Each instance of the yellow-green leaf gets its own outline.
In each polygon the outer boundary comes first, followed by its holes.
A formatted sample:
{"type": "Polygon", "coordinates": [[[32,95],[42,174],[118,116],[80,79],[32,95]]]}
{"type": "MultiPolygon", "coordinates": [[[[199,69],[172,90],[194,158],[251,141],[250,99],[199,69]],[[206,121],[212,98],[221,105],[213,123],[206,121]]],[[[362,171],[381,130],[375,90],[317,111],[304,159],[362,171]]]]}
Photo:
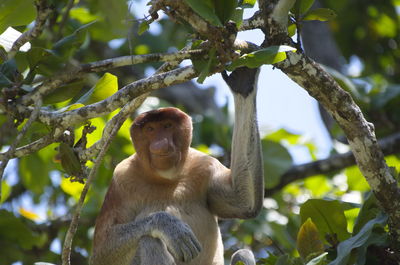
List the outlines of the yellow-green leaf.
{"type": "Polygon", "coordinates": [[[335,12],[333,10],[326,8],[318,8],[310,11],[304,16],[303,20],[311,20],[328,21],[332,20],[337,16],[335,12]]]}
{"type": "Polygon", "coordinates": [[[149,29],[149,22],[145,20],[146,21],[141,22],[138,29],[138,35],[141,35],[149,29]]]}
{"type": "Polygon", "coordinates": [[[255,5],[256,1],[257,0],[243,0],[241,3],[241,7],[246,8],[251,8],[255,5]]]}
{"type": "Polygon", "coordinates": [[[84,185],[78,182],[72,182],[68,179],[66,178],[62,178],[61,184],[60,186],[63,191],[67,194],[71,195],[77,202],[83,189],[84,185]]]}
{"type": "Polygon", "coordinates": [[[114,75],[109,73],[105,73],[102,78],[101,77],[93,88],[92,88],[80,98],[77,102],[78,103],[87,104],[91,104],[105,99],[112,95],[116,92],[118,91],[118,78],[114,75]]]}
{"type": "Polygon", "coordinates": [[[2,182],[1,180],[1,197],[0,204],[1,204],[5,201],[6,201],[11,192],[11,188],[7,183],[7,182],[3,180],[2,182]]]}
{"type": "Polygon", "coordinates": [[[318,229],[309,217],[303,224],[300,228],[297,237],[297,249],[301,257],[306,261],[310,260],[310,257],[314,258],[314,257],[319,255],[324,252],[324,246],[320,237],[318,229]]]}
{"type": "Polygon", "coordinates": [[[232,71],[237,68],[242,66],[246,66],[250,68],[256,68],[262,65],[267,64],[273,64],[282,61],[286,59],[286,52],[292,51],[293,52],[297,50],[295,48],[288,46],[282,45],[280,46],[271,46],[242,56],[236,60],[226,67],[227,70],[232,71]]]}
{"type": "Polygon", "coordinates": [[[26,218],[32,220],[32,221],[36,221],[40,219],[39,215],[38,215],[35,213],[31,211],[27,210],[23,208],[20,208],[19,211],[20,214],[26,218]]]}

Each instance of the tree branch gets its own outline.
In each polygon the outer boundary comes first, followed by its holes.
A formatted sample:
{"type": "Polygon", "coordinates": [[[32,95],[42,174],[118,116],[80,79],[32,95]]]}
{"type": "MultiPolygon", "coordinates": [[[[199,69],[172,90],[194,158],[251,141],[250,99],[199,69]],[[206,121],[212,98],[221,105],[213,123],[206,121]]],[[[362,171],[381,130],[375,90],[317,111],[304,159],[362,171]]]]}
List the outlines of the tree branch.
{"type": "MultiPolygon", "coordinates": [[[[57,136],[53,134],[55,133],[50,133],[39,139],[33,142],[21,147],[16,148],[14,152],[10,155],[10,159],[12,158],[21,157],[35,152],[38,151],[54,142],[58,137],[59,135],[57,136]]],[[[0,160],[4,159],[6,156],[6,152],[4,153],[0,153],[0,160]]]]}
{"type": "Polygon", "coordinates": [[[238,30],[239,31],[244,31],[251,30],[264,27],[265,23],[265,22],[260,14],[260,13],[258,10],[253,16],[248,19],[243,20],[243,21],[238,30]]]}
{"type": "Polygon", "coordinates": [[[72,245],[72,241],[77,229],[80,216],[86,195],[97,173],[97,171],[113,139],[126,119],[128,118],[129,114],[133,112],[144,102],[145,96],[139,96],[139,97],[131,101],[126,105],[122,108],[120,112],[114,116],[113,122],[113,126],[106,127],[103,131],[103,136],[101,140],[103,144],[101,149],[96,159],[93,167],[90,172],[83,189],[78,203],[76,208],[70,225],[66,235],[63,247],[62,254],[62,265],[70,265],[70,257],[72,245]],[[111,128],[110,133],[104,131],[109,130],[111,128]]]}
{"type": "Polygon", "coordinates": [[[52,10],[52,9],[47,6],[46,0],[39,0],[35,3],[37,11],[37,15],[35,21],[34,27],[26,32],[23,33],[13,44],[8,55],[9,59],[13,57],[20,48],[22,46],[27,42],[38,37],[42,32],[44,28],[45,23],[48,17],[52,10]]]}
{"type": "Polygon", "coordinates": [[[5,152],[0,165],[0,201],[1,199],[1,183],[4,172],[5,169],[9,161],[14,155],[15,150],[20,141],[22,140],[27,131],[35,120],[36,120],[41,106],[42,105],[42,101],[43,100],[39,99],[27,122],[25,124],[21,130],[18,134],[16,138],[12,143],[8,150],[5,152]]]}
{"type": "MultiPolygon", "coordinates": [[[[279,191],[285,186],[292,182],[306,178],[312,176],[322,174],[328,174],[345,168],[356,164],[356,162],[352,152],[346,152],[346,153],[334,155],[328,158],[300,165],[296,165],[291,168],[281,176],[279,184],[272,188],[266,189],[265,193],[268,197],[275,193],[279,191]]],[[[383,139],[379,141],[379,145],[385,155],[395,154],[400,152],[400,133],[396,133],[383,139]]]]}
{"type": "MultiPolygon", "coordinates": [[[[275,64],[280,69],[294,81],[304,88],[308,93],[319,101],[338,123],[345,133],[357,163],[360,169],[380,203],[382,208],[389,216],[389,226],[391,235],[395,242],[395,249],[400,250],[400,192],[397,182],[391,174],[385,160],[382,152],[378,145],[374,132],[373,125],[366,121],[361,111],[352,98],[350,94],[345,91],[336,83],[332,77],[321,68],[321,66],[303,54],[297,53],[289,52],[285,61],[275,64]]],[[[278,22],[272,19],[266,21],[269,34],[263,44],[263,48],[270,45],[293,44],[290,38],[281,30],[285,27],[278,22]]],[[[268,2],[268,4],[259,5],[263,8],[262,13],[271,14],[277,5],[277,1],[268,2]]],[[[282,0],[278,2],[289,2],[293,0],[282,0]]]]}
{"type": "Polygon", "coordinates": [[[29,105],[36,101],[37,97],[43,97],[53,90],[60,86],[73,80],[81,79],[86,73],[105,71],[119,67],[144,63],[163,61],[165,62],[172,61],[180,61],[186,59],[204,56],[206,52],[202,50],[193,50],[189,51],[182,51],[175,53],[161,53],[127,56],[123,56],[104,60],[81,65],[73,69],[52,78],[46,81],[32,92],[25,95],[17,102],[20,104],[25,105],[29,105]]]}
{"type": "MultiPolygon", "coordinates": [[[[86,182],[70,225],[66,235],[62,253],[62,265],[69,265],[73,238],[76,232],[80,215],[86,195],[102,160],[113,139],[122,125],[131,113],[133,113],[144,101],[150,93],[148,92],[131,101],[124,106],[118,114],[117,114],[108,122],[103,130],[103,134],[101,139],[93,145],[93,148],[88,155],[96,155],[99,151],[95,164],[90,173],[86,182]]],[[[167,71],[179,65],[180,61],[173,61],[171,62],[165,63],[157,70],[156,74],[159,74],[165,71],[167,71]]],[[[189,48],[185,47],[184,50],[189,48]]]]}

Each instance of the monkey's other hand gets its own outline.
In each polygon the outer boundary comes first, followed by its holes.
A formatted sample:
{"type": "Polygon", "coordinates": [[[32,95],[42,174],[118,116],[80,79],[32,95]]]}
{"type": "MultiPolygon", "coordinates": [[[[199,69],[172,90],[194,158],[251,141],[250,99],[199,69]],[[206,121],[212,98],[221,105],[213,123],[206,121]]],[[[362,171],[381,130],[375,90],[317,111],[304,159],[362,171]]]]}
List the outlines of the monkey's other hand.
{"type": "Polygon", "coordinates": [[[255,88],[256,87],[254,83],[256,82],[254,82],[257,77],[259,70],[259,68],[257,68],[240,67],[236,69],[228,76],[229,75],[225,71],[221,72],[221,74],[223,78],[230,88],[233,93],[236,93],[242,95],[243,97],[247,97],[255,88]]]}
{"type": "Polygon", "coordinates": [[[165,212],[156,212],[150,216],[151,218],[149,223],[150,235],[156,238],[160,238],[164,243],[173,257],[178,260],[185,262],[189,262],[197,256],[201,250],[201,246],[191,229],[188,225],[176,217],[172,215],[165,212]]]}

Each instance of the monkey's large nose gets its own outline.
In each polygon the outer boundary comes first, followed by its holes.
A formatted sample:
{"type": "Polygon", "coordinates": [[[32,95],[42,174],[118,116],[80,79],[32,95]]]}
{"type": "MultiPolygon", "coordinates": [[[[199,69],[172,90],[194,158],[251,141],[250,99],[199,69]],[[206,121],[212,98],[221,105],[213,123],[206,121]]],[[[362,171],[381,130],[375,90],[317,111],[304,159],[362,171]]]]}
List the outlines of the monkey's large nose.
{"type": "Polygon", "coordinates": [[[150,146],[150,152],[157,155],[168,155],[170,152],[169,147],[169,143],[167,138],[163,138],[163,139],[156,140],[151,143],[150,146]]]}

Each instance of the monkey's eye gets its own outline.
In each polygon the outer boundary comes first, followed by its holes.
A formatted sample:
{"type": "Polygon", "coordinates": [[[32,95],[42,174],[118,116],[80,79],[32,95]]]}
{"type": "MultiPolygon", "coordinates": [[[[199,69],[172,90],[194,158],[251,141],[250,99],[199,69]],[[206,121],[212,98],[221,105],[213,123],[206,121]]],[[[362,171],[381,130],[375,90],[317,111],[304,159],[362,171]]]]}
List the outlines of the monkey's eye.
{"type": "Polygon", "coordinates": [[[154,128],[152,126],[148,126],[147,128],[146,126],[146,131],[150,132],[154,131],[154,128]]]}
{"type": "Polygon", "coordinates": [[[167,129],[172,127],[172,123],[168,122],[170,123],[165,123],[164,125],[164,129],[167,129]]]}

